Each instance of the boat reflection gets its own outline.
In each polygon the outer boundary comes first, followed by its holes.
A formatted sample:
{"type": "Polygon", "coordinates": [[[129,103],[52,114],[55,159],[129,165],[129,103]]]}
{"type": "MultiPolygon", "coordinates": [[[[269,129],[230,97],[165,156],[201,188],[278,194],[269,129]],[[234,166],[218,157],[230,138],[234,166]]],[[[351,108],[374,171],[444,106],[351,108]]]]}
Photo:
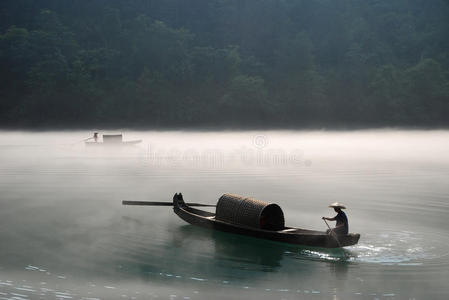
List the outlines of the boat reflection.
{"type": "Polygon", "coordinates": [[[289,282],[293,287],[299,282],[302,288],[309,280],[312,274],[321,274],[325,272],[329,281],[338,281],[346,276],[351,260],[352,253],[345,249],[312,248],[286,244],[201,228],[196,226],[173,224],[169,225],[164,233],[156,234],[157,231],[148,232],[148,224],[140,219],[126,218],[123,225],[127,224],[129,228],[123,238],[127,237],[125,244],[120,243],[120,254],[116,249],[114,257],[120,260],[114,265],[120,265],[119,274],[126,273],[130,276],[138,276],[145,280],[167,282],[167,281],[180,282],[210,283],[239,285],[243,282],[250,286],[262,284],[268,286],[273,278],[277,278],[282,282],[289,282]],[[130,231],[134,237],[128,236],[130,231]]]}
{"type": "Polygon", "coordinates": [[[174,244],[178,247],[185,247],[193,240],[204,243],[210,242],[213,249],[213,255],[215,260],[219,262],[225,261],[228,263],[258,266],[261,271],[275,271],[293,260],[312,261],[319,261],[328,262],[332,271],[338,273],[347,268],[348,262],[349,264],[353,255],[348,249],[337,249],[306,247],[286,244],[233,234],[217,231],[209,230],[190,225],[179,226],[173,235],[174,244]]]}

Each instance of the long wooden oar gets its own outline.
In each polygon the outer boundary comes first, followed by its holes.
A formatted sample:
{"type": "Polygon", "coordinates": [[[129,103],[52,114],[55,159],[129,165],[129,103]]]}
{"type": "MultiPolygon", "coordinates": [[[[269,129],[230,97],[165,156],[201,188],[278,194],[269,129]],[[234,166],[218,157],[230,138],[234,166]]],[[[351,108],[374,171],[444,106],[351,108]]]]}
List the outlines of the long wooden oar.
{"type": "MultiPolygon", "coordinates": [[[[124,205],[132,205],[151,206],[173,206],[173,202],[161,202],[141,201],[133,201],[123,200],[122,203],[124,205]]],[[[216,207],[216,205],[203,204],[199,203],[185,203],[190,206],[210,207],[216,207]]]]}
{"type": "Polygon", "coordinates": [[[82,142],[85,142],[89,140],[94,139],[94,137],[88,137],[90,138],[86,138],[82,140],[78,141],[74,143],[68,144],[72,146],[82,142]]]}
{"type": "Polygon", "coordinates": [[[330,233],[334,238],[337,242],[340,248],[342,248],[342,247],[338,239],[336,234],[333,230],[329,225],[325,219],[322,220],[326,223],[326,224],[330,231],[330,233]]]}

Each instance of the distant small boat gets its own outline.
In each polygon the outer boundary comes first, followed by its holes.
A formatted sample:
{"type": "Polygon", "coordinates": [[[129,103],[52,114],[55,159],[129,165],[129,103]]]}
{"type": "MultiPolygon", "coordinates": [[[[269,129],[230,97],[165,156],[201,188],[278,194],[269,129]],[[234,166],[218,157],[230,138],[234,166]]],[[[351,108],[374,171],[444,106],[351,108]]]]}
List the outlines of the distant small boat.
{"type": "Polygon", "coordinates": [[[173,207],[175,214],[188,223],[202,227],[221,231],[243,235],[285,243],[316,247],[331,248],[338,248],[357,244],[361,234],[354,233],[335,236],[324,232],[284,226],[284,217],[281,208],[276,204],[270,204],[254,199],[228,194],[223,195],[219,200],[216,206],[216,213],[213,213],[190,207],[183,199],[182,194],[175,194],[173,198],[173,207]]]}
{"type": "Polygon", "coordinates": [[[108,135],[104,134],[103,136],[103,140],[102,142],[96,141],[85,141],[85,145],[88,146],[121,146],[134,145],[142,142],[142,140],[137,140],[123,141],[123,136],[122,134],[108,135]]]}

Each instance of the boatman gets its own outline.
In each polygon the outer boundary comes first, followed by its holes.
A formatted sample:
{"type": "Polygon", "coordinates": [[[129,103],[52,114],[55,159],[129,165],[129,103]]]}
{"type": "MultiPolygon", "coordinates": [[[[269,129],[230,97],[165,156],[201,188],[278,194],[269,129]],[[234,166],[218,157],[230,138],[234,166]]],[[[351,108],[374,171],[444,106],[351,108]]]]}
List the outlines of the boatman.
{"type": "MultiPolygon", "coordinates": [[[[348,233],[348,220],[346,214],[341,210],[346,208],[343,204],[336,202],[335,202],[328,206],[334,209],[337,214],[335,217],[331,218],[326,217],[322,217],[323,220],[336,221],[336,227],[332,229],[333,232],[338,235],[347,235],[348,233]]],[[[328,229],[327,231],[328,235],[330,233],[331,229],[328,229]]]]}

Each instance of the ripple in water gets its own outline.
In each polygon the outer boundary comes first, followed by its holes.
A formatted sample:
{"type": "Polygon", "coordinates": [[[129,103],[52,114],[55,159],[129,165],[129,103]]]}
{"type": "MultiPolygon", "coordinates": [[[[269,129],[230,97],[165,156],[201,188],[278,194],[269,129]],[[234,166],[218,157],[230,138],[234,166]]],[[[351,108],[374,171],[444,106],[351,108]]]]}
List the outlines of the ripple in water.
{"type": "Polygon", "coordinates": [[[423,234],[406,231],[399,232],[386,232],[379,234],[366,234],[362,242],[355,246],[349,248],[351,255],[350,261],[372,263],[377,263],[387,265],[421,265],[448,255],[447,248],[448,245],[443,242],[437,243],[446,239],[436,234],[430,239],[428,233],[425,238],[423,234]],[[427,243],[430,240],[432,244],[427,243]]]}
{"type": "Polygon", "coordinates": [[[437,234],[417,234],[413,232],[406,231],[386,232],[379,234],[365,234],[362,241],[357,245],[343,249],[301,248],[295,250],[283,252],[285,256],[295,259],[306,260],[334,262],[365,263],[369,263],[386,265],[417,266],[425,264],[441,264],[441,259],[449,255],[448,248],[449,244],[442,242],[436,242],[448,239],[437,234]],[[427,243],[431,240],[432,244],[427,243]]]}
{"type": "Polygon", "coordinates": [[[342,262],[347,261],[351,258],[352,254],[346,249],[331,249],[315,248],[317,249],[309,248],[301,248],[297,251],[286,251],[284,256],[290,257],[295,259],[306,260],[321,261],[338,262],[342,262]]]}

